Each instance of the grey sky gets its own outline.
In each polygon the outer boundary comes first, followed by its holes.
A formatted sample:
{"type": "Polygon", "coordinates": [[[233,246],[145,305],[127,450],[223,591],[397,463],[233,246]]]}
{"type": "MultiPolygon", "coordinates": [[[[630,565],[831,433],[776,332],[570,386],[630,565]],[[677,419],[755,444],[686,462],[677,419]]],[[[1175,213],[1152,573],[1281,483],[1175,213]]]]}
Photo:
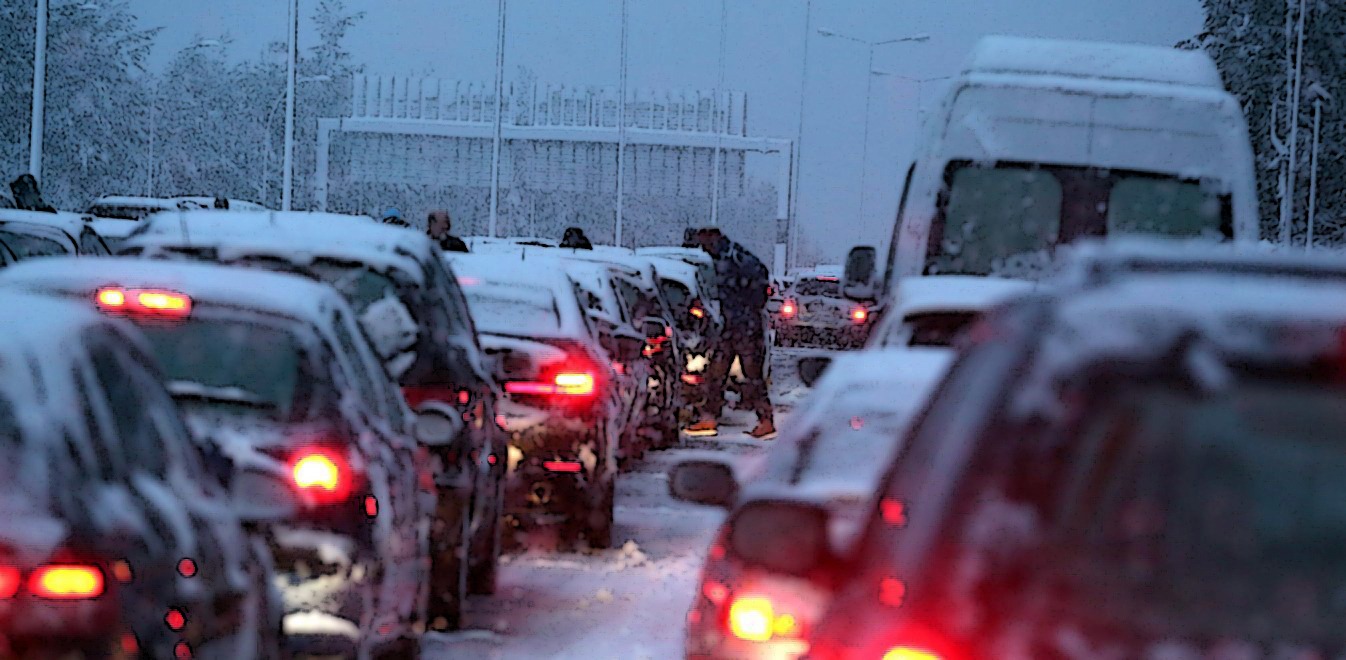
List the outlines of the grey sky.
{"type": "MultiPolygon", "coordinates": [[[[810,37],[801,217],[808,227],[803,240],[819,244],[830,258],[839,259],[854,242],[875,242],[887,235],[896,205],[900,173],[910,152],[916,119],[917,85],[894,77],[876,77],[870,113],[869,195],[865,222],[857,222],[868,50],[864,45],[814,34],[810,37]]],[[[918,80],[955,74],[977,37],[991,33],[1170,45],[1199,31],[1203,15],[1196,0],[813,0],[813,25],[872,41],[928,32],[930,42],[880,47],[875,68],[918,80]]],[[[352,35],[350,49],[371,73],[420,74],[486,82],[493,77],[496,4],[493,0],[348,0],[351,8],[369,13],[352,35]]],[[[725,86],[748,93],[749,131],[756,135],[793,138],[798,126],[805,0],[723,0],[729,4],[725,86]]],[[[616,84],[619,73],[620,0],[509,0],[506,65],[510,76],[520,64],[534,69],[539,80],[571,84],[616,84]]],[[[630,85],[655,88],[713,88],[717,81],[720,0],[630,0],[630,85]]],[[[153,58],[157,67],[197,37],[232,36],[237,57],[256,57],[268,42],[285,38],[286,0],[132,0],[132,6],[146,26],[166,27],[153,58]]],[[[920,90],[927,107],[940,88],[935,82],[920,90]]],[[[305,23],[317,0],[300,0],[305,23]]],[[[768,177],[776,170],[765,163],[752,171],[768,177]]],[[[306,29],[300,47],[313,43],[314,35],[306,29]]]]}

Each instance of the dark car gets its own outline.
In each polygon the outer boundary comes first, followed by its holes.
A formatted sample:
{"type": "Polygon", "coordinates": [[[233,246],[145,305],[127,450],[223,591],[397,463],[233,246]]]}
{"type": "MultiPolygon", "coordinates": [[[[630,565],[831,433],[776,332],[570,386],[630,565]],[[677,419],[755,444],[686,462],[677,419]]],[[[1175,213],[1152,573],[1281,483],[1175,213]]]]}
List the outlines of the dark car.
{"type": "Polygon", "coordinates": [[[0,305],[25,312],[0,319],[5,342],[0,347],[0,484],[5,512],[0,521],[0,656],[25,658],[84,657],[157,657],[276,658],[279,654],[280,621],[270,587],[269,555],[246,535],[239,521],[258,523],[284,512],[253,493],[280,480],[257,470],[240,470],[232,497],[204,466],[142,338],[129,326],[95,313],[84,305],[5,290],[0,305]]]}
{"type": "Polygon", "coordinates": [[[441,261],[437,247],[424,234],[370,222],[367,218],[331,214],[192,211],[154,216],[124,243],[122,253],[158,258],[202,260],[298,274],[330,284],[343,294],[357,313],[370,339],[400,383],[407,403],[415,410],[440,410],[463,419],[463,433],[451,443],[427,447],[426,465],[435,464],[441,499],[434,532],[435,564],[431,621],[456,628],[466,594],[494,592],[501,539],[505,473],[503,456],[508,440],[495,421],[499,387],[485,367],[470,313],[455,278],[441,261]]]}
{"type": "Polygon", "coordinates": [[[1346,648],[1337,620],[1342,559],[1332,550],[1342,533],[1334,513],[1336,472],[1346,461],[1346,450],[1336,440],[1346,428],[1346,287],[1306,282],[1231,279],[1198,274],[1136,278],[1082,292],[1032,296],[992,314],[970,332],[969,344],[923,413],[885,478],[856,552],[839,558],[825,544],[826,514],[810,502],[778,500],[754,512],[795,527],[802,551],[790,557],[744,542],[748,554],[836,586],[838,596],[810,638],[813,658],[1273,657],[1283,649],[1332,658],[1346,648]]]}
{"type": "Polygon", "coordinates": [[[540,260],[541,268],[519,269],[509,256],[450,254],[461,279],[489,355],[508,398],[501,417],[511,434],[509,513],[522,526],[559,525],[562,545],[573,545],[582,540],[592,547],[608,547],[612,542],[613,512],[620,440],[630,426],[629,404],[618,366],[639,358],[644,342],[635,336],[616,340],[622,353],[610,354],[600,345],[599,331],[588,318],[558,260],[540,260]]]}
{"type": "Polygon", "coordinates": [[[397,390],[359,330],[348,304],[331,288],[299,277],[218,266],[116,258],[78,263],[51,261],[10,268],[0,283],[85,300],[100,311],[136,323],[163,367],[169,391],[178,401],[196,440],[236,466],[265,465],[290,478],[285,490],[274,495],[291,499],[296,512],[261,529],[274,556],[285,607],[285,632],[294,651],[325,653],[403,652],[417,646],[428,594],[428,532],[432,508],[417,472],[412,418],[397,390]]]}

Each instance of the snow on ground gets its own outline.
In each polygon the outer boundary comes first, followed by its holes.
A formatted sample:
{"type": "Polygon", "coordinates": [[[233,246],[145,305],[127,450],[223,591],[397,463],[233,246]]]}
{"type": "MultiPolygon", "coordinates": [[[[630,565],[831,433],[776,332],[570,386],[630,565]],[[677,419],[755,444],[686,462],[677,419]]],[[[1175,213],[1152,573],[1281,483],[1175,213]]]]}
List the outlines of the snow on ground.
{"type": "MultiPolygon", "coordinates": [[[[616,549],[587,554],[528,552],[508,558],[502,566],[497,595],[473,598],[468,609],[467,630],[449,634],[426,634],[423,652],[430,659],[467,657],[495,660],[553,658],[602,659],[660,659],[682,657],[684,621],[710,539],[723,518],[724,511],[673,501],[668,494],[667,471],[684,456],[711,450],[723,451],[731,461],[752,461],[770,445],[745,435],[756,419],[749,413],[730,410],[718,437],[685,439],[683,448],[653,453],[619,480],[616,509],[616,549]]],[[[800,388],[793,364],[796,352],[778,350],[773,359],[773,398],[800,388]]],[[[790,412],[781,405],[778,426],[786,421],[790,412]]]]}

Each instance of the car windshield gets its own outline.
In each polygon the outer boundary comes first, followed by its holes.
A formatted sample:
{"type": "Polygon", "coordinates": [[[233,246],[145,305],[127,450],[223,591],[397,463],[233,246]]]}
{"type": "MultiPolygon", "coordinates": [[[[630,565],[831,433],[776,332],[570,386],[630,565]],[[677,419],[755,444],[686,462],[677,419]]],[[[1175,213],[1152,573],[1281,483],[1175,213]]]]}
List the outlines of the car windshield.
{"type": "Polygon", "coordinates": [[[288,420],[305,414],[304,387],[311,386],[312,382],[300,383],[308,373],[304,366],[305,357],[295,336],[281,329],[244,320],[195,316],[180,323],[141,322],[140,326],[163,370],[171,393],[183,399],[256,408],[279,420],[288,420]]]}
{"type": "Polygon", "coordinates": [[[676,311],[680,314],[686,314],[690,307],[692,300],[691,292],[687,286],[674,280],[664,279],[660,279],[660,287],[663,294],[676,311]]]}
{"type": "Polygon", "coordinates": [[[955,338],[974,321],[980,316],[974,312],[947,312],[929,312],[909,314],[904,318],[904,327],[897,329],[900,334],[909,334],[908,344],[912,346],[943,347],[951,346],[955,338]]]}
{"type": "Polygon", "coordinates": [[[30,234],[11,231],[0,228],[0,240],[10,247],[19,259],[49,256],[60,256],[69,254],[69,248],[55,239],[30,234]]]}
{"type": "Polygon", "coordinates": [[[1055,247],[1089,237],[1144,234],[1186,238],[1222,239],[1232,237],[1231,199],[1214,184],[1140,172],[1094,168],[1012,164],[999,164],[993,167],[964,162],[949,166],[940,208],[930,234],[926,273],[1038,277],[1048,269],[1055,247]]]}
{"type": "Polygon", "coordinates": [[[463,287],[470,309],[479,331],[495,334],[530,336],[550,336],[561,329],[560,316],[554,294],[545,288],[530,286],[481,283],[463,287]]]}

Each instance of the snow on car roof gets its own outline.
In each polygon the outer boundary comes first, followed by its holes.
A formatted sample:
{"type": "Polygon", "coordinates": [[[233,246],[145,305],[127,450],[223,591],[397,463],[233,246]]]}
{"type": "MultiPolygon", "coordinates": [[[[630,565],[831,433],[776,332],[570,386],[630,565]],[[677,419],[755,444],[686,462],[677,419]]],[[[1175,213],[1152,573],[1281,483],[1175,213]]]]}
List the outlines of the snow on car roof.
{"type": "Polygon", "coordinates": [[[105,196],[97,199],[91,204],[91,208],[95,206],[118,206],[152,208],[159,208],[167,210],[174,210],[180,208],[177,200],[166,198],[143,197],[137,196],[105,196]]]}
{"type": "Polygon", "coordinates": [[[588,332],[582,315],[582,308],[558,260],[533,257],[522,261],[516,255],[445,252],[444,259],[458,278],[458,283],[470,301],[475,287],[486,286],[492,289],[513,288],[522,296],[529,296],[529,290],[537,289],[544,290],[551,295],[559,321],[559,328],[519,328],[535,336],[588,337],[588,332]]]}
{"type": "Polygon", "coordinates": [[[368,264],[383,270],[399,269],[420,283],[423,273],[415,259],[429,259],[439,252],[425,235],[415,231],[377,223],[366,216],[299,212],[260,212],[213,210],[195,210],[157,214],[146,221],[145,225],[123,243],[123,248],[210,247],[217,249],[222,259],[258,255],[275,256],[303,266],[318,258],[339,259],[368,264]]]}
{"type": "Polygon", "coordinates": [[[912,314],[946,311],[983,311],[1017,296],[1030,292],[1036,286],[1029,281],[978,276],[932,275],[904,278],[899,281],[896,294],[897,316],[902,317],[912,314]]]}
{"type": "Polygon", "coordinates": [[[305,320],[320,326],[326,326],[328,311],[345,303],[334,289],[306,278],[260,270],[203,263],[109,257],[97,259],[48,259],[25,261],[0,272],[0,286],[92,294],[100,287],[109,286],[156,288],[186,294],[195,301],[254,310],[305,320]]]}
{"type": "Polygon", "coordinates": [[[1059,286],[1082,286],[1101,283],[1116,276],[1141,273],[1215,272],[1233,274],[1331,279],[1346,279],[1346,252],[1324,249],[1311,252],[1284,250],[1278,246],[1253,243],[1215,243],[1203,240],[1169,240],[1139,237],[1117,237],[1102,241],[1084,242],[1071,246],[1061,260],[1060,275],[1055,284],[1059,286]]]}
{"type": "Polygon", "coordinates": [[[1212,59],[1202,51],[1188,51],[1156,46],[1000,36],[983,37],[973,50],[964,68],[964,74],[974,73],[1040,75],[1144,82],[1223,89],[1222,79],[1212,59]]]}
{"type": "Polygon", "coordinates": [[[687,248],[672,246],[654,246],[635,249],[635,254],[643,255],[672,257],[684,261],[694,261],[702,263],[712,263],[713,259],[709,254],[700,248],[687,248]]]}

